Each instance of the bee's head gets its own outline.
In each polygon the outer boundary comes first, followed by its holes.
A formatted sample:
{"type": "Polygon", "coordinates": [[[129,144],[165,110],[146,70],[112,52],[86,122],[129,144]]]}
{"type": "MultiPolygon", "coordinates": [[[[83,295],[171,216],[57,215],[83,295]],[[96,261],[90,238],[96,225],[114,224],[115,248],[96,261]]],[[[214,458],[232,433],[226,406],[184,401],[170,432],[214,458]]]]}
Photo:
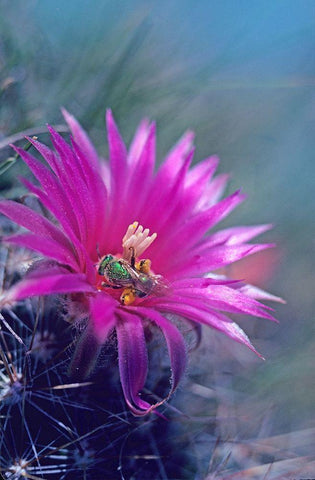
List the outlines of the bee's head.
{"type": "Polygon", "coordinates": [[[102,276],[104,275],[105,271],[106,268],[108,264],[112,261],[114,257],[111,255],[105,255],[101,260],[98,267],[98,274],[102,276]]]}

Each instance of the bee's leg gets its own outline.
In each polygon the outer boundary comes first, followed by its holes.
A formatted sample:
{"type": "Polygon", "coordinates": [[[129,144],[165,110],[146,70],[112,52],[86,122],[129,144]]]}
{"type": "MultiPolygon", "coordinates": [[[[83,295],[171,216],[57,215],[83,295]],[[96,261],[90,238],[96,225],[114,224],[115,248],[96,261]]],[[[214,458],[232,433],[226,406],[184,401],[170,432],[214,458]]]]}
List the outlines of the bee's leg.
{"type": "Polygon", "coordinates": [[[129,288],[125,288],[121,296],[120,295],[120,300],[123,305],[127,305],[127,306],[133,303],[136,297],[136,293],[135,289],[128,287],[129,288]]]}
{"type": "Polygon", "coordinates": [[[134,247],[129,247],[129,249],[131,252],[131,256],[130,263],[132,268],[135,268],[135,251],[134,247]]]}
{"type": "Polygon", "coordinates": [[[140,290],[137,290],[136,288],[135,293],[136,297],[142,298],[147,296],[148,295],[147,293],[140,290]]]}
{"type": "Polygon", "coordinates": [[[148,259],[143,259],[138,262],[137,262],[135,266],[137,270],[141,272],[141,273],[148,274],[150,273],[151,263],[152,262],[148,259]]]}
{"type": "Polygon", "coordinates": [[[117,285],[113,285],[107,284],[104,282],[102,282],[101,285],[103,287],[111,288],[116,289],[121,289],[122,287],[117,285]]]}

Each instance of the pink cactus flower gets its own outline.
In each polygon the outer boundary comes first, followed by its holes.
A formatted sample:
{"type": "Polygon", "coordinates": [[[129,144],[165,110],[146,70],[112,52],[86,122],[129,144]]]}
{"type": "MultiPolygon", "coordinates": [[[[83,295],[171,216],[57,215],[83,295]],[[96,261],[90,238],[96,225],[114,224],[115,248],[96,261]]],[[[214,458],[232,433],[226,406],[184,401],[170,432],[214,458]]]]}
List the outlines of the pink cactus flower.
{"type": "Polygon", "coordinates": [[[142,121],[128,151],[123,143],[111,113],[107,111],[107,126],[109,149],[109,162],[101,162],[87,135],[72,115],[64,111],[64,116],[72,133],[71,146],[49,126],[54,150],[33,139],[29,140],[45,160],[45,165],[23,149],[14,147],[37,179],[36,184],[21,178],[28,191],[35,195],[49,214],[48,218],[18,201],[0,200],[0,211],[27,231],[6,237],[5,242],[29,248],[41,254],[45,259],[37,262],[23,279],[6,292],[2,303],[14,302],[28,297],[63,293],[68,299],[69,313],[78,311],[87,319],[87,326],[78,343],[71,369],[85,374],[90,371],[99,350],[115,329],[117,338],[121,384],[127,404],[135,415],[144,415],[163,403],[173,393],[185,371],[187,354],[184,340],[178,324],[207,325],[223,333],[257,353],[246,334],[226,313],[244,314],[274,320],[267,307],[257,300],[281,300],[257,288],[211,273],[246,256],[268,248],[271,244],[249,244],[252,238],[269,229],[269,225],[235,227],[208,234],[206,233],[244,200],[244,195],[238,191],[220,201],[227,181],[226,174],[213,177],[219,160],[213,155],[191,168],[193,154],[192,133],[186,133],[155,172],[155,125],[142,121]],[[148,364],[144,330],[151,324],[156,325],[163,332],[169,355],[172,375],[169,396],[156,403],[150,403],[141,397],[147,376],[148,364]]]}

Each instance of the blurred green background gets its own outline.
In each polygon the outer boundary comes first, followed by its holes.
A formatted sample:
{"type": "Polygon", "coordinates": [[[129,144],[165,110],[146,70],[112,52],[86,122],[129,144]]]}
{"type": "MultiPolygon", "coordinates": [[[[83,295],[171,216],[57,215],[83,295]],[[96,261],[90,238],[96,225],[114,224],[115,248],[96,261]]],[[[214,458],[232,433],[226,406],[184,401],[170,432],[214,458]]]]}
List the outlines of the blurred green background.
{"type": "MultiPolygon", "coordinates": [[[[315,281],[314,248],[315,226],[314,218],[315,142],[314,128],[315,46],[315,2],[311,0],[262,1],[232,0],[115,1],[97,0],[40,1],[0,0],[0,161],[4,163],[11,154],[8,144],[13,139],[22,139],[26,129],[35,134],[42,132],[46,122],[62,126],[61,105],[77,116],[92,138],[101,154],[106,156],[104,117],[105,107],[111,107],[127,144],[142,117],[156,118],[158,131],[158,159],[162,157],[188,127],[196,132],[196,161],[216,152],[221,158],[220,172],[231,172],[230,192],[240,187],[250,198],[223,224],[228,225],[273,222],[275,229],[264,236],[264,241],[276,241],[278,246],[273,252],[254,257],[230,270],[232,275],[248,276],[251,281],[286,299],[288,304],[275,307],[279,325],[246,319],[240,321],[266,359],[263,363],[243,348],[211,332],[206,332],[201,348],[191,354],[191,364],[185,384],[176,395],[175,404],[189,416],[186,427],[192,431],[195,453],[200,459],[200,478],[243,478],[226,476],[256,465],[268,465],[270,458],[244,451],[244,444],[284,434],[287,442],[280,452],[273,453],[273,461],[299,459],[307,454],[307,465],[314,451],[314,410],[315,400],[313,362],[315,348],[314,325],[314,289],[315,281]],[[307,428],[311,436],[302,448],[297,439],[307,428]],[[227,440],[219,450],[213,446],[213,437],[227,440]],[[216,427],[208,426],[205,417],[216,414],[216,427]],[[219,469],[218,465],[230,451],[232,456],[219,469]]],[[[21,192],[15,179],[23,167],[19,161],[0,178],[2,195],[13,197],[21,192]]],[[[48,141],[47,134],[40,134],[41,141],[48,141]]],[[[274,465],[268,474],[273,478],[274,465]]]]}

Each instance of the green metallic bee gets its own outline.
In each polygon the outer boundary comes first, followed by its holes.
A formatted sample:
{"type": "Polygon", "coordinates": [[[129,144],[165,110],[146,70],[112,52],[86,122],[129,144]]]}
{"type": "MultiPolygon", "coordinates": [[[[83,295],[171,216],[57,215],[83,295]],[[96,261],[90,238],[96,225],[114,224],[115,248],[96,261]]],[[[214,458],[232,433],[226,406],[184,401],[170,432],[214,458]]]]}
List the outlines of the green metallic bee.
{"type": "Polygon", "coordinates": [[[147,259],[135,262],[135,256],[133,251],[130,263],[126,260],[109,254],[101,258],[98,267],[98,274],[103,277],[105,281],[101,283],[103,288],[124,289],[120,298],[122,305],[130,305],[137,297],[142,298],[152,294],[165,294],[166,285],[161,276],[152,274],[150,270],[151,261],[147,259]]]}

